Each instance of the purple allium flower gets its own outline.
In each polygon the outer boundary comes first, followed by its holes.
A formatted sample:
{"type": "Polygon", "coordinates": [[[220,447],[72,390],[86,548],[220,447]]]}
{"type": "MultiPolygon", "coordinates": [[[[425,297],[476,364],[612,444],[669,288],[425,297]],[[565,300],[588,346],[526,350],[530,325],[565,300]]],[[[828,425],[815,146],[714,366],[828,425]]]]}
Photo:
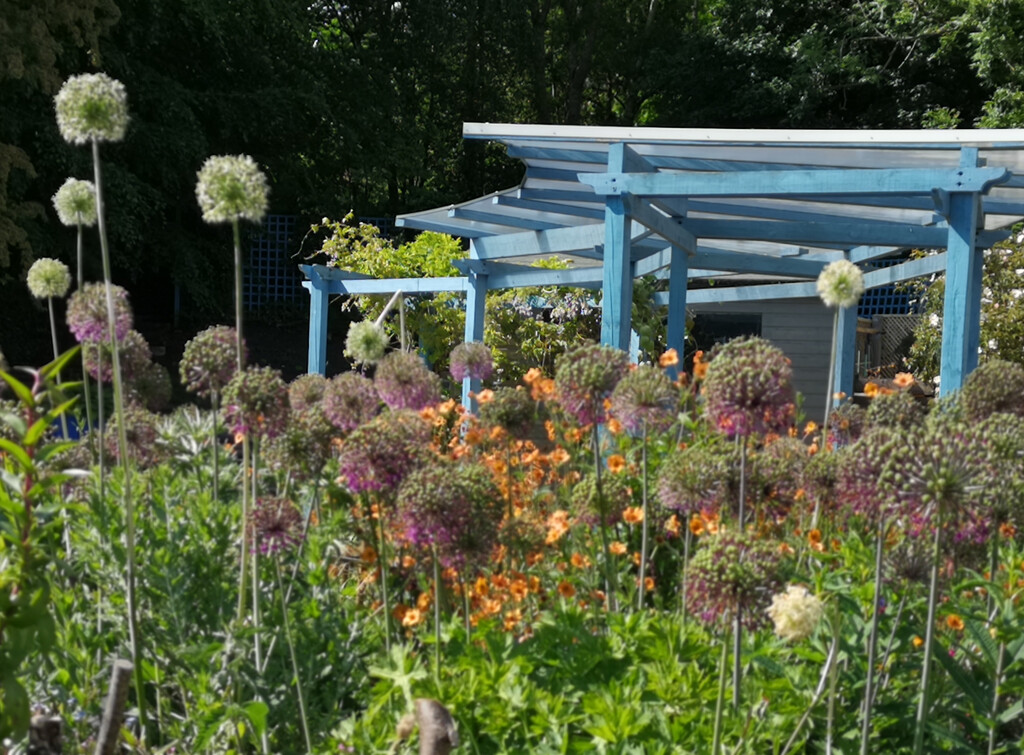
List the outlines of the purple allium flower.
{"type": "Polygon", "coordinates": [[[381,408],[381,400],[372,381],[359,373],[349,372],[334,376],[325,387],[322,399],[323,412],[334,427],[343,432],[348,432],[371,420],[381,408]]]}
{"type": "Polygon", "coordinates": [[[831,517],[838,509],[838,498],[836,490],[838,472],[846,463],[847,453],[850,446],[841,446],[831,453],[818,453],[811,457],[803,468],[802,485],[805,495],[805,508],[822,512],[831,517]]]}
{"type": "Polygon", "coordinates": [[[609,398],[620,380],[625,376],[629,368],[629,356],[624,352],[605,345],[585,345],[558,357],[555,378],[555,385],[559,403],[566,412],[582,425],[599,423],[605,420],[605,400],[609,398]]]}
{"type": "Polygon", "coordinates": [[[254,435],[271,438],[283,431],[289,415],[288,390],[279,371],[266,367],[250,367],[234,376],[224,389],[223,398],[223,412],[225,424],[235,433],[250,433],[254,435]]]}
{"type": "Polygon", "coordinates": [[[264,555],[273,555],[293,548],[302,540],[302,515],[298,508],[291,500],[284,498],[259,498],[249,515],[249,520],[247,524],[248,534],[253,545],[264,555]]]}
{"type": "Polygon", "coordinates": [[[856,441],[862,433],[867,422],[865,409],[848,401],[843,403],[829,414],[828,442],[835,448],[848,445],[856,441]]]}
{"type": "Polygon", "coordinates": [[[186,343],[180,363],[180,374],[183,385],[190,391],[202,397],[207,397],[215,393],[220,394],[235,374],[237,365],[236,332],[233,327],[221,325],[211,327],[199,333],[186,343]]]}
{"type": "Polygon", "coordinates": [[[455,380],[460,382],[468,377],[475,380],[486,380],[492,374],[494,367],[491,349],[482,342],[464,342],[455,347],[450,354],[450,373],[455,380]]]}
{"type": "MultiPolygon", "coordinates": [[[[107,316],[106,289],[104,283],[84,283],[72,294],[68,301],[66,316],[67,325],[79,343],[98,343],[109,339],[107,316]]],[[[115,333],[119,342],[133,326],[133,318],[126,291],[121,287],[111,284],[110,286],[114,305],[115,333]]]]}
{"type": "MultiPolygon", "coordinates": [[[[163,460],[162,447],[157,441],[159,436],[159,417],[141,406],[128,403],[124,408],[124,425],[126,432],[128,455],[141,468],[147,468],[157,465],[163,460]]],[[[119,416],[115,414],[103,431],[103,444],[110,457],[116,460],[120,458],[118,437],[119,416]]]]}
{"type": "Polygon", "coordinates": [[[974,422],[982,420],[995,413],[1006,413],[1024,417],[1024,365],[996,359],[986,362],[975,369],[968,377],[960,393],[960,401],[968,420],[974,422]]]}
{"type": "Polygon", "coordinates": [[[728,437],[783,433],[792,423],[795,411],[794,392],[791,383],[791,367],[783,352],[764,339],[752,337],[736,339],[715,350],[711,356],[703,386],[706,416],[711,424],[728,437]]]}
{"type": "Polygon", "coordinates": [[[467,564],[480,564],[490,556],[496,543],[503,514],[502,501],[489,470],[477,464],[465,464],[439,459],[434,463],[418,468],[406,477],[398,491],[398,522],[405,539],[415,546],[436,550],[439,561],[446,567],[461,569],[467,564]]]}
{"type": "MultiPolygon", "coordinates": [[[[142,335],[134,330],[129,330],[118,339],[118,353],[122,375],[126,381],[133,381],[149,368],[151,361],[151,351],[148,343],[142,335]]],[[[92,377],[101,382],[110,382],[112,378],[112,354],[109,341],[104,340],[96,343],[85,342],[82,346],[84,367],[92,377]]]]}
{"type": "Polygon", "coordinates": [[[429,425],[416,412],[399,410],[383,413],[357,428],[347,437],[339,458],[339,479],[344,481],[352,492],[380,491],[386,493],[394,491],[408,474],[418,467],[435,458],[430,449],[431,431],[429,425]]]}
{"type": "Polygon", "coordinates": [[[331,456],[331,443],[335,431],[333,426],[318,406],[311,406],[301,410],[292,409],[287,423],[283,432],[268,441],[262,452],[269,466],[282,472],[297,480],[307,480],[319,475],[331,456]]]}
{"type": "Polygon", "coordinates": [[[799,439],[786,436],[778,438],[769,443],[759,452],[750,457],[749,481],[747,487],[748,495],[752,497],[752,507],[760,510],[765,517],[770,519],[785,515],[800,497],[802,474],[809,460],[808,447],[799,439]]]}
{"type": "Polygon", "coordinates": [[[314,373],[301,375],[293,380],[288,387],[289,401],[292,411],[302,411],[311,407],[318,407],[322,399],[327,383],[326,378],[322,375],[314,373]]]}
{"type": "Polygon", "coordinates": [[[736,447],[715,435],[702,442],[672,451],[661,465],[657,485],[657,497],[666,509],[688,516],[698,512],[716,514],[735,506],[738,498],[738,477],[739,461],[736,447]]]}
{"type": "Polygon", "coordinates": [[[144,406],[151,411],[158,412],[167,408],[171,402],[172,390],[170,374],[164,366],[156,362],[148,361],[142,368],[133,372],[129,381],[128,389],[129,399],[144,406]]]}
{"type": "Polygon", "coordinates": [[[667,431],[676,419],[679,402],[679,390],[661,369],[650,365],[642,365],[627,373],[618,383],[611,396],[611,413],[629,433],[636,435],[646,430],[650,435],[667,431]]]}
{"type": "Polygon", "coordinates": [[[894,430],[898,428],[906,429],[916,427],[925,419],[925,408],[908,393],[903,390],[895,393],[879,395],[873,398],[867,409],[865,417],[869,428],[879,427],[894,430]]]}
{"type": "Polygon", "coordinates": [[[536,411],[536,404],[529,392],[519,387],[505,387],[494,390],[490,400],[480,405],[479,417],[482,424],[492,427],[501,427],[514,438],[524,438],[533,428],[536,411]]]}
{"type": "Polygon", "coordinates": [[[738,611],[742,611],[741,623],[753,631],[766,623],[766,612],[773,594],[778,592],[783,582],[781,578],[781,558],[778,548],[770,542],[728,530],[720,530],[718,534],[702,537],[701,546],[690,563],[686,601],[688,611],[707,626],[727,627],[735,618],[738,611]]]}
{"type": "Polygon", "coordinates": [[[840,450],[842,460],[835,470],[835,494],[838,505],[850,514],[866,517],[872,523],[877,522],[879,517],[888,518],[896,509],[896,498],[891,477],[886,474],[889,458],[903,459],[907,452],[906,429],[894,428],[869,428],[855,443],[840,450]]]}
{"type": "Polygon", "coordinates": [[[378,363],[374,379],[374,384],[381,399],[393,410],[408,409],[417,411],[441,401],[441,385],[439,377],[429,370],[417,354],[409,352],[390,352],[378,363]]]}
{"type": "Polygon", "coordinates": [[[572,502],[573,514],[584,524],[594,526],[602,524],[602,518],[604,526],[613,526],[620,521],[623,511],[633,502],[633,492],[627,483],[624,474],[603,474],[601,480],[601,488],[602,496],[598,496],[596,477],[592,472],[585,475],[572,489],[572,502]]]}

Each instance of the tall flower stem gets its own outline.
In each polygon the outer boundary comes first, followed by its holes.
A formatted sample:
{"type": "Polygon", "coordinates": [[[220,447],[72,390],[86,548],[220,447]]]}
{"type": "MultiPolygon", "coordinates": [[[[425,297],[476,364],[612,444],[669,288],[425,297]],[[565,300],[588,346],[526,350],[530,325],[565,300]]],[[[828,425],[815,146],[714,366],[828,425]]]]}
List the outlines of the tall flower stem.
{"type": "MultiPolygon", "coordinates": [[[[242,440],[241,488],[242,496],[242,508],[241,517],[243,532],[241,539],[240,558],[239,597],[237,611],[237,620],[240,625],[244,619],[246,607],[246,587],[249,555],[248,540],[245,536],[244,528],[250,514],[249,485],[248,480],[250,457],[250,442],[248,428],[245,429],[242,440]]],[[[239,223],[236,216],[232,221],[235,276],[235,306],[236,368],[240,374],[244,369],[243,311],[242,268],[242,256],[239,223]]]]}
{"type": "Polygon", "coordinates": [[[1000,696],[999,691],[1000,686],[1003,682],[1003,671],[1005,660],[1006,650],[1006,646],[1005,642],[1000,642],[998,650],[997,661],[993,686],[993,694],[992,705],[990,711],[990,718],[993,722],[989,730],[987,755],[994,755],[998,729],[998,724],[997,720],[1000,696]]]}
{"type": "Polygon", "coordinates": [[[719,683],[715,714],[713,734],[712,755],[718,755],[721,751],[721,734],[725,703],[727,680],[728,656],[729,640],[723,637],[722,648],[719,666],[719,683]]]}
{"type": "MultiPolygon", "coordinates": [[[[254,545],[252,553],[252,585],[253,619],[256,671],[261,671],[265,666],[262,653],[260,596],[259,553],[258,547],[254,545]]],[[[269,736],[265,726],[261,733],[261,750],[264,755],[269,754],[269,736]]],[[[243,532],[243,537],[247,536],[243,532]]]]}
{"type": "Polygon", "coordinates": [[[103,202],[101,167],[98,139],[93,138],[92,145],[97,216],[101,248],[101,255],[105,284],[108,331],[112,355],[112,375],[115,409],[117,416],[119,458],[124,474],[123,486],[126,528],[126,549],[127,557],[126,580],[126,596],[130,647],[133,665],[133,675],[140,721],[144,731],[147,723],[147,710],[143,676],[143,666],[137,616],[135,539],[135,510],[131,487],[131,471],[128,455],[123,392],[113,296],[111,285],[111,268],[103,202]]]}
{"type": "Polygon", "coordinates": [[[617,574],[611,557],[610,546],[607,529],[607,508],[602,485],[602,461],[600,451],[598,426],[594,425],[592,436],[592,443],[595,467],[595,478],[600,520],[599,524],[604,554],[604,563],[608,594],[608,606],[611,611],[618,611],[618,601],[617,597],[618,587],[617,574]]]}
{"type": "MultiPolygon", "coordinates": [[[[733,707],[738,709],[740,703],[741,693],[742,667],[742,640],[743,634],[742,615],[743,607],[737,604],[734,622],[733,640],[734,644],[733,688],[732,701],[733,707]]],[[[745,437],[740,436],[740,476],[738,514],[738,532],[742,534],[745,528],[746,469],[746,463],[747,445],[745,437]]]]}
{"type": "Polygon", "coordinates": [[[860,755],[868,755],[869,751],[870,728],[872,705],[874,696],[875,666],[877,651],[879,626],[881,617],[883,552],[885,535],[885,522],[880,516],[876,531],[875,569],[874,576],[874,596],[872,604],[872,620],[869,638],[867,669],[867,675],[862,713],[863,717],[862,722],[860,755]]]}
{"type": "MultiPolygon", "coordinates": [[[[97,445],[99,472],[99,490],[101,499],[105,497],[106,467],[106,458],[102,433],[105,422],[105,411],[103,389],[103,383],[101,379],[103,366],[102,350],[97,344],[90,347],[97,349],[97,393],[98,415],[98,426],[94,429],[98,434],[96,439],[97,445]]],[[[94,428],[90,428],[91,435],[94,428]]],[[[84,351],[87,346],[82,346],[84,351]]]]}
{"type": "Polygon", "coordinates": [[[689,559],[692,533],[689,525],[689,521],[684,522],[683,547],[683,554],[681,572],[680,613],[685,624],[687,614],[686,609],[686,604],[688,593],[688,575],[689,559]]]}
{"type": "Polygon", "coordinates": [[[384,510],[383,501],[378,506],[379,541],[378,558],[380,569],[382,603],[384,614],[384,626],[386,651],[390,654],[390,643],[391,621],[388,588],[387,584],[388,578],[386,547],[386,534],[384,518],[384,510]]]}
{"type": "Polygon", "coordinates": [[[645,580],[647,556],[649,524],[648,519],[648,462],[647,447],[648,441],[647,422],[643,419],[642,426],[642,505],[643,517],[641,531],[641,558],[639,568],[638,611],[643,609],[645,598],[645,580]]]}
{"type": "Polygon", "coordinates": [[[940,501],[937,507],[937,513],[932,546],[928,606],[921,683],[921,691],[916,721],[913,750],[914,755],[922,755],[924,748],[925,731],[930,707],[930,689],[932,665],[931,660],[935,638],[935,620],[938,588],[939,566],[943,520],[942,514],[944,502],[940,501]]]}
{"type": "MultiPolygon", "coordinates": [[[[822,434],[821,451],[826,453],[828,445],[828,423],[834,398],[835,364],[836,360],[839,318],[842,308],[836,308],[834,313],[830,352],[829,367],[824,416],[822,427],[822,434]]],[[[816,525],[816,517],[812,525],[816,525]]]]}
{"type": "MultiPolygon", "coordinates": [[[[55,361],[59,356],[59,346],[57,337],[56,322],[52,297],[47,297],[47,301],[51,334],[53,354],[55,361]]],[[[66,412],[62,412],[60,416],[63,437],[66,441],[69,436],[66,414],[66,412]]],[[[55,381],[57,386],[61,386],[61,380],[59,370],[55,375],[55,381]]]]}
{"type": "Polygon", "coordinates": [[[276,573],[282,609],[282,622],[286,640],[289,650],[293,671],[301,722],[306,748],[307,755],[311,755],[313,751],[299,669],[293,640],[290,629],[290,622],[288,614],[287,604],[284,599],[284,591],[279,556],[275,560],[276,573]]]}
{"type": "MultiPolygon", "coordinates": [[[[825,751],[827,755],[832,755],[833,749],[834,726],[835,718],[836,689],[838,677],[838,663],[833,663],[829,671],[825,751]]],[[[833,646],[836,650],[837,658],[841,634],[842,613],[838,600],[835,605],[833,627],[833,646]]]]}
{"type": "MultiPolygon", "coordinates": [[[[92,404],[88,373],[85,366],[85,349],[83,348],[80,355],[81,362],[82,382],[86,411],[86,425],[89,431],[90,445],[96,440],[91,431],[94,431],[92,404]]],[[[81,221],[77,225],[77,235],[76,250],[77,256],[76,289],[81,289],[84,281],[83,246],[83,233],[81,221]]]]}
{"type": "Polygon", "coordinates": [[[434,651],[435,669],[435,674],[440,675],[441,623],[441,615],[440,604],[441,600],[440,581],[440,571],[436,545],[432,549],[434,589],[433,601],[434,605],[435,653],[434,651]]]}
{"type": "Polygon", "coordinates": [[[219,459],[218,428],[219,397],[217,390],[211,392],[212,416],[211,440],[212,456],[212,481],[213,499],[215,504],[219,502],[219,459]]]}

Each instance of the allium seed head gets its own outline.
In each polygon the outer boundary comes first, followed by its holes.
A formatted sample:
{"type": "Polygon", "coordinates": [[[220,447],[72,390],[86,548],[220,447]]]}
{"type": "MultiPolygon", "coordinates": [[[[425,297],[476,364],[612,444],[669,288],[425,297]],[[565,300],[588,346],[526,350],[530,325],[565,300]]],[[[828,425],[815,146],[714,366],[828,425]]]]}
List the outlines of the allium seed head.
{"type": "Polygon", "coordinates": [[[249,536],[253,545],[264,555],[270,555],[289,550],[296,546],[302,539],[302,516],[297,506],[287,498],[259,498],[251,511],[247,525],[249,536]]]}
{"type": "Polygon", "coordinates": [[[494,369],[493,356],[490,348],[481,342],[464,342],[453,349],[450,355],[450,373],[455,380],[460,382],[467,378],[478,380],[485,380],[490,377],[494,369]]]}
{"type": "Polygon", "coordinates": [[[117,142],[123,139],[128,121],[127,99],[125,88],[120,82],[102,73],[73,76],[66,81],[55,98],[57,121],[62,136],[67,142],[80,145],[95,140],[99,142],[117,142]]]}
{"type": "Polygon", "coordinates": [[[611,399],[611,413],[623,426],[626,430],[635,435],[643,431],[645,427],[648,433],[655,434],[668,430],[676,418],[679,401],[679,391],[662,369],[649,365],[641,365],[624,376],[614,389],[611,399]]]}
{"type": "Polygon", "coordinates": [[[260,223],[267,211],[269,188],[266,177],[255,161],[247,155],[210,156],[197,174],[196,196],[205,221],[209,223],[225,223],[243,219],[260,223]]]}
{"type": "Polygon", "coordinates": [[[346,440],[339,457],[340,480],[345,481],[352,492],[379,491],[389,493],[397,489],[406,476],[418,467],[436,458],[429,448],[431,435],[430,426],[414,411],[391,411],[377,416],[351,433],[346,440]]]}
{"type": "Polygon", "coordinates": [[[356,364],[372,365],[381,360],[387,351],[391,340],[382,326],[371,320],[364,320],[351,325],[347,334],[344,353],[356,364]]]}
{"type": "Polygon", "coordinates": [[[319,406],[327,384],[326,378],[322,375],[315,373],[301,375],[294,379],[289,385],[288,389],[290,406],[293,411],[302,411],[308,408],[319,406]]]}
{"type": "Polygon", "coordinates": [[[60,298],[66,295],[71,283],[71,277],[69,269],[66,264],[58,260],[50,258],[40,258],[35,261],[30,268],[27,275],[27,285],[33,296],[40,299],[60,298]]]}
{"type": "Polygon", "coordinates": [[[250,367],[234,375],[223,391],[223,411],[225,422],[234,433],[246,433],[271,438],[282,432],[288,419],[289,410],[287,386],[282,379],[279,371],[268,367],[250,367]]]}
{"type": "Polygon", "coordinates": [[[96,224],[97,218],[95,187],[91,181],[68,178],[52,198],[53,204],[61,223],[66,226],[81,226],[90,227],[96,224]]]}
{"type": "Polygon", "coordinates": [[[337,375],[329,381],[325,387],[322,400],[323,412],[333,426],[342,432],[349,432],[369,421],[380,411],[381,400],[372,381],[359,373],[349,372],[337,375]]]}
{"type": "Polygon", "coordinates": [[[865,289],[863,274],[857,265],[847,260],[838,260],[831,263],[824,268],[817,279],[817,290],[821,299],[828,307],[845,308],[856,305],[865,289]]]}
{"type": "Polygon", "coordinates": [[[711,424],[728,437],[784,433],[793,420],[795,412],[794,393],[791,383],[791,367],[783,352],[764,339],[753,337],[736,339],[717,349],[711,356],[703,386],[706,416],[711,424]]]}
{"type": "MultiPolygon", "coordinates": [[[[79,343],[97,343],[109,339],[107,320],[106,283],[84,283],[69,297],[66,314],[67,325],[79,343]]],[[[110,283],[110,288],[114,305],[115,333],[118,340],[122,340],[133,325],[133,318],[126,290],[110,283]]]]}
{"type": "Polygon", "coordinates": [[[479,412],[480,422],[487,426],[504,428],[513,438],[524,438],[533,427],[536,414],[536,404],[529,392],[520,388],[504,387],[494,390],[492,399],[480,405],[479,412]]]}
{"type": "Polygon", "coordinates": [[[616,386],[628,371],[630,357],[624,352],[609,346],[599,345],[584,345],[560,356],[557,361],[555,384],[558,400],[564,410],[582,426],[605,421],[605,400],[611,396],[616,386]]]}
{"type": "Polygon", "coordinates": [[[220,394],[236,372],[237,363],[236,342],[236,331],[232,327],[222,325],[210,327],[199,333],[186,343],[180,363],[180,375],[183,385],[190,391],[206,398],[214,393],[220,394]]]}
{"type": "Polygon", "coordinates": [[[429,370],[417,354],[409,352],[392,352],[383,358],[377,366],[373,381],[378,393],[383,401],[393,410],[408,409],[416,411],[439,402],[441,398],[441,385],[439,377],[429,370]]]}

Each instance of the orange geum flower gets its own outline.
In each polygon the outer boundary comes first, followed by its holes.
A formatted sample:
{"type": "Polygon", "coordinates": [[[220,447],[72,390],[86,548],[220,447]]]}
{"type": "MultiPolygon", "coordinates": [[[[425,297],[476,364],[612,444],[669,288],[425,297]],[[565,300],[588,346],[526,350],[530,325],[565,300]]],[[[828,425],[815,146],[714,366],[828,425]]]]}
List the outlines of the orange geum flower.
{"type": "Polygon", "coordinates": [[[482,404],[490,402],[493,398],[494,394],[492,389],[485,389],[478,393],[475,397],[478,402],[482,404]]]}
{"type": "Polygon", "coordinates": [[[405,627],[414,627],[421,623],[423,619],[423,613],[417,609],[409,609],[405,614],[401,620],[402,625],[405,627]]]}
{"type": "Polygon", "coordinates": [[[559,584],[557,589],[560,596],[567,599],[570,599],[576,595],[576,589],[571,583],[566,580],[562,580],[559,584]]]}
{"type": "Polygon", "coordinates": [[[559,446],[552,451],[549,455],[549,458],[552,464],[556,466],[566,463],[571,459],[570,454],[563,448],[559,446]]]}
{"type": "Polygon", "coordinates": [[[957,631],[962,631],[965,625],[961,617],[956,614],[947,615],[945,622],[948,628],[957,631]]]}
{"type": "Polygon", "coordinates": [[[814,433],[818,430],[818,426],[816,422],[812,421],[808,421],[805,426],[804,431],[804,436],[810,435],[814,433]]]}
{"type": "Polygon", "coordinates": [[[433,600],[432,592],[426,591],[420,594],[417,599],[417,608],[421,611],[426,611],[431,607],[433,600]]]}
{"type": "Polygon", "coordinates": [[[622,520],[628,524],[638,524],[644,521],[644,510],[640,507],[627,507],[622,514],[622,520]]]}
{"type": "Polygon", "coordinates": [[[477,596],[482,597],[486,597],[489,593],[489,585],[488,580],[482,576],[477,578],[474,584],[474,591],[477,596]]]}
{"type": "Polygon", "coordinates": [[[410,609],[407,605],[400,603],[392,607],[391,616],[397,621],[401,622],[410,609]]]}
{"type": "Polygon", "coordinates": [[[536,594],[541,593],[541,581],[539,577],[535,576],[530,576],[528,579],[528,587],[530,592],[536,594]]]}
{"type": "Polygon", "coordinates": [[[570,561],[575,568],[587,568],[591,566],[591,562],[589,558],[582,554],[575,552],[571,557],[570,561]]]}
{"type": "Polygon", "coordinates": [[[681,525],[677,515],[673,514],[666,522],[665,527],[666,531],[674,535],[679,535],[681,525]]]}
{"type": "Polygon", "coordinates": [[[522,620],[522,612],[519,608],[505,612],[503,626],[506,631],[510,631],[516,628],[517,624],[522,620]]]}
{"type": "Polygon", "coordinates": [[[517,601],[522,601],[528,596],[528,587],[526,581],[523,579],[514,579],[509,586],[509,592],[512,598],[517,601]]]}
{"type": "Polygon", "coordinates": [[[495,588],[499,590],[507,589],[509,584],[508,578],[502,574],[496,574],[491,576],[491,585],[495,588]]]}
{"type": "Polygon", "coordinates": [[[402,567],[408,569],[409,569],[415,566],[417,562],[414,556],[409,555],[405,555],[402,559],[402,567]]]}
{"type": "Polygon", "coordinates": [[[676,365],[679,363],[678,351],[674,348],[670,348],[659,357],[659,366],[664,368],[676,365]]]}
{"type": "Polygon", "coordinates": [[[360,554],[360,558],[363,563],[370,564],[376,562],[377,558],[376,550],[371,545],[365,545],[360,554]]]}
{"type": "Polygon", "coordinates": [[[531,567],[543,561],[544,557],[544,553],[541,551],[535,551],[528,554],[526,558],[526,564],[531,567]]]}
{"type": "Polygon", "coordinates": [[[1013,539],[1016,534],[1016,527],[1012,523],[1004,522],[999,526],[999,532],[1002,537],[1006,539],[1013,539]]]}
{"type": "Polygon", "coordinates": [[[705,528],[702,518],[698,515],[694,514],[691,519],[689,524],[690,530],[693,535],[700,536],[704,534],[705,528]]]}
{"type": "Polygon", "coordinates": [[[893,380],[894,385],[899,388],[910,388],[916,381],[912,374],[904,372],[901,372],[896,374],[893,380]]]}
{"type": "Polygon", "coordinates": [[[609,544],[609,552],[614,555],[624,555],[627,551],[627,546],[623,543],[619,541],[615,541],[609,544]]]}
{"type": "Polygon", "coordinates": [[[919,636],[915,635],[912,639],[912,643],[915,648],[919,648],[923,646],[924,640],[919,636]]]}
{"type": "Polygon", "coordinates": [[[622,423],[614,417],[610,417],[605,424],[606,429],[613,435],[617,435],[621,433],[623,429],[622,423]]]}
{"type": "Polygon", "coordinates": [[[543,377],[542,371],[538,368],[534,367],[529,369],[523,377],[523,381],[525,384],[530,385],[543,377]]]}
{"type": "Polygon", "coordinates": [[[613,473],[618,473],[622,471],[626,468],[626,460],[621,454],[613,454],[608,458],[607,463],[608,469],[613,473]]]}

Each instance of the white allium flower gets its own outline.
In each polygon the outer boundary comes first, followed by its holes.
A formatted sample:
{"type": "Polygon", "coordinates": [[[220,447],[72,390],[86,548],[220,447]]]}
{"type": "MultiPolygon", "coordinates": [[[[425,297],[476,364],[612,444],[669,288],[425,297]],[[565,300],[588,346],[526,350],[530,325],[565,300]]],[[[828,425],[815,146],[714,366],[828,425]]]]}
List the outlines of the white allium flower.
{"type": "Polygon", "coordinates": [[[821,619],[823,612],[823,602],[802,586],[790,585],[785,592],[773,596],[771,606],[766,610],[775,625],[775,633],[784,640],[798,642],[810,636],[821,619]]]}
{"type": "Polygon", "coordinates": [[[365,364],[372,364],[382,359],[390,343],[390,339],[382,326],[371,320],[364,320],[351,325],[346,340],[344,353],[356,363],[365,364]]]}
{"type": "Polygon", "coordinates": [[[95,225],[97,218],[95,187],[91,181],[72,178],[68,178],[52,198],[53,203],[61,223],[67,226],[75,226],[79,225],[89,227],[95,225]]]}
{"type": "Polygon", "coordinates": [[[208,158],[197,175],[196,195],[205,221],[209,223],[226,223],[242,218],[257,222],[262,220],[267,210],[269,189],[267,179],[255,161],[247,155],[215,156],[208,158]]]}
{"type": "Polygon", "coordinates": [[[854,306],[858,301],[865,289],[863,275],[859,268],[853,263],[847,260],[838,260],[826,266],[817,279],[817,290],[820,297],[827,306],[844,308],[854,306]]]}
{"type": "Polygon", "coordinates": [[[64,139],[72,144],[84,144],[93,140],[104,142],[116,142],[123,139],[128,121],[127,99],[124,85],[102,73],[71,76],[55,97],[58,126],[64,139]]]}
{"type": "Polygon", "coordinates": [[[71,277],[69,269],[63,262],[50,258],[40,258],[33,263],[28,272],[27,281],[29,289],[33,296],[40,299],[65,296],[71,284],[71,277]]]}

